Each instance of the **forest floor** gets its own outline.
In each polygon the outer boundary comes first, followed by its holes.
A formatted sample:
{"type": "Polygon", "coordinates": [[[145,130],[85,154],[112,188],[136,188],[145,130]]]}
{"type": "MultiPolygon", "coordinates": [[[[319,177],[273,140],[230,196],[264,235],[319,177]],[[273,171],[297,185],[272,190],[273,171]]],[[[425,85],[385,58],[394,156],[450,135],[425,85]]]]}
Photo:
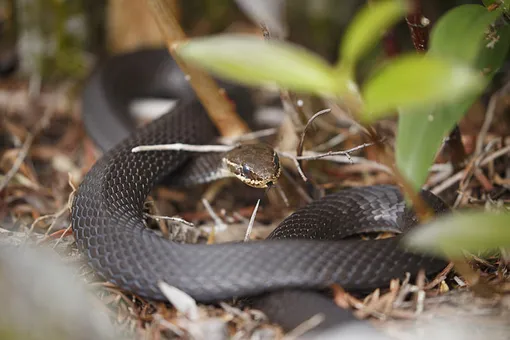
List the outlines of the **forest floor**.
{"type": "MultiPolygon", "coordinates": [[[[90,305],[108,317],[124,336],[143,339],[184,338],[191,337],[209,339],[236,338],[271,339],[285,336],[279,328],[271,324],[257,311],[243,310],[224,304],[217,307],[198,305],[200,319],[193,321],[169,305],[151,302],[123,291],[97,277],[77,250],[71,230],[69,206],[74,191],[100,154],[82,126],[80,103],[75,84],[69,83],[54,85],[35,90],[25,82],[10,81],[0,84],[0,240],[3,245],[30,245],[51,249],[85,286],[88,292],[92,292],[90,305]]],[[[465,280],[449,268],[428,282],[422,276],[411,282],[392,282],[389,290],[378,290],[362,300],[340,290],[335,295],[335,301],[341,306],[351,308],[358,317],[370,319],[373,324],[395,339],[443,337],[470,339],[507,339],[510,332],[510,301],[504,293],[486,299],[474,296],[465,280]]],[[[470,159],[463,168],[454,172],[445,162],[438,164],[426,185],[458,209],[480,207],[495,209],[510,204],[510,154],[507,122],[496,113],[490,129],[482,128],[483,119],[466,120],[461,127],[466,131],[464,142],[470,159]]],[[[224,190],[219,186],[188,191],[160,188],[154,194],[153,212],[164,215],[176,214],[198,226],[180,229],[172,235],[177,241],[212,241],[210,232],[215,223],[209,212],[202,206],[200,198],[206,195],[214,211],[227,226],[226,231],[216,231],[213,242],[242,241],[259,192],[230,183],[236,190],[224,190]],[[233,193],[241,192],[242,200],[233,193]]],[[[54,309],[58,325],[71,324],[73,312],[54,306],[64,296],[78,296],[83,292],[68,279],[50,271],[51,263],[42,272],[21,270],[27,267],[17,263],[17,258],[0,256],[0,270],[20,271],[14,276],[20,280],[8,285],[4,275],[0,276],[0,301],[7,301],[5,294],[27,300],[27,308],[37,312],[26,289],[36,289],[46,302],[48,310],[54,309]],[[61,289],[70,289],[65,295],[61,289]]],[[[329,176],[328,183],[339,181],[345,186],[361,185],[393,182],[387,174],[355,164],[344,164],[325,169],[329,176]]],[[[509,288],[506,258],[494,255],[483,259],[473,256],[470,262],[482,278],[491,285],[498,285],[509,288]]],[[[264,199],[250,238],[263,239],[282,220],[264,199]]],[[[107,337],[98,333],[84,334],[74,333],[71,338],[107,337]]],[[[2,314],[17,313],[16,307],[3,304],[2,314]]],[[[288,339],[297,336],[312,323],[286,335],[288,339]]],[[[499,105],[510,107],[509,95],[501,97],[499,105]]],[[[346,146],[355,145],[360,140],[348,135],[346,146]]],[[[359,157],[374,158],[369,150],[361,150],[359,157]]],[[[383,128],[394,131],[395,123],[390,120],[383,128]]],[[[81,322],[90,317],[81,315],[81,322]]],[[[326,190],[335,186],[322,185],[326,190]]],[[[25,312],[21,318],[29,318],[25,312]]]]}

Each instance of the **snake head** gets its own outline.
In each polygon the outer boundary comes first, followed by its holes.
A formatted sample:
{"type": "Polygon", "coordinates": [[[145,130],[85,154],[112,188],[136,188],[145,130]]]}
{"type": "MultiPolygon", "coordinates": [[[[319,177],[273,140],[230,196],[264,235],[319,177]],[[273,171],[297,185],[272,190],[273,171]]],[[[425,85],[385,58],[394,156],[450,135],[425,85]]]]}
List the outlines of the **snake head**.
{"type": "Polygon", "coordinates": [[[277,154],[271,146],[261,143],[255,144],[247,144],[241,145],[228,152],[223,159],[226,169],[234,175],[244,183],[252,187],[259,188],[264,188],[269,187],[276,183],[281,173],[281,168],[279,159],[277,154]]]}

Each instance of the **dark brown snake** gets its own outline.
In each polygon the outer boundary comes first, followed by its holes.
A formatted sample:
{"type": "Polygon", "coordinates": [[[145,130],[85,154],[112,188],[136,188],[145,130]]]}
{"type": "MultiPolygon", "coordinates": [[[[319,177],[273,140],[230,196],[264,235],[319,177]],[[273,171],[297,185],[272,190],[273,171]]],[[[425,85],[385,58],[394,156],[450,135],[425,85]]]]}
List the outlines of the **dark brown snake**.
{"type": "MultiPolygon", "coordinates": [[[[326,322],[335,323],[335,306],[316,292],[336,283],[347,290],[364,291],[379,287],[387,287],[391,279],[404,277],[406,272],[415,275],[422,268],[429,274],[437,273],[446,266],[444,261],[404,251],[399,244],[401,237],[367,241],[345,238],[361,232],[389,231],[401,234],[417,223],[415,215],[406,207],[398,190],[392,186],[382,185],[340,190],[299,209],[283,221],[265,241],[208,245],[202,244],[179,244],[166,240],[144,226],[142,209],[147,196],[156,184],[166,178],[183,176],[190,153],[173,151],[130,152],[134,146],[168,143],[208,144],[218,135],[200,103],[196,100],[179,70],[165,50],[147,50],[115,57],[109,60],[92,75],[86,87],[83,98],[84,121],[90,134],[107,151],[88,173],[77,191],[72,208],[72,224],[78,247],[88,258],[91,266],[103,277],[121,288],[149,299],[166,300],[158,287],[159,280],[182,290],[200,302],[213,302],[234,297],[248,297],[268,293],[258,300],[263,305],[255,303],[287,328],[305,320],[311,313],[323,311],[331,317],[326,322]],[[126,118],[127,104],[136,97],[176,97],[182,100],[171,112],[132,133],[133,125],[126,118]],[[290,310],[285,308],[286,303],[295,304],[290,310]]],[[[251,112],[251,104],[245,91],[235,86],[227,90],[239,111],[251,112]]],[[[446,211],[445,203],[429,192],[423,190],[422,195],[436,211],[446,211]]]]}

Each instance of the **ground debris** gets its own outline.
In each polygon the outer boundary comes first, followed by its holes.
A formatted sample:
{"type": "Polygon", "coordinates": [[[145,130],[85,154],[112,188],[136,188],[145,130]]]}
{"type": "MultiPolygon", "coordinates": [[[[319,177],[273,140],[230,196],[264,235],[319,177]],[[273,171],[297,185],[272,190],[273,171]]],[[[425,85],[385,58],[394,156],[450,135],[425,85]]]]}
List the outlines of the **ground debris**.
{"type": "MultiPolygon", "coordinates": [[[[97,300],[92,304],[126,335],[141,339],[189,338],[203,339],[282,339],[283,333],[256,310],[240,310],[225,302],[216,306],[196,305],[195,317],[190,317],[165,304],[150,302],[121,290],[97,277],[77,250],[70,230],[69,203],[74,189],[97,158],[98,153],[84,131],[75,103],[69,100],[66,85],[46,90],[40,97],[30,98],[24,86],[0,90],[0,217],[0,246],[18,246],[26,245],[51,247],[81,280],[87,282],[97,300]]],[[[490,284],[505,288],[494,300],[475,298],[461,277],[456,276],[451,267],[429,283],[419,277],[416,281],[392,282],[389,290],[376,291],[364,298],[350,295],[336,286],[335,301],[341,306],[352,309],[359,318],[369,319],[386,333],[397,339],[420,339],[422,334],[431,336],[431,330],[454,329],[461,333],[434,333],[439,335],[456,334],[453,338],[478,339],[483,338],[502,339],[509,334],[510,288],[505,258],[497,254],[483,259],[473,256],[470,264],[490,284]]],[[[211,217],[211,212],[198,204],[201,193],[161,188],[154,191],[154,201],[147,205],[149,225],[161,229],[162,234],[179,242],[205,242],[215,229],[214,242],[238,241],[243,240],[258,194],[248,188],[242,199],[230,193],[238,190],[218,190],[210,204],[216,220],[211,217]],[[177,214],[194,225],[172,226],[162,216],[173,216],[177,214]],[[226,230],[216,230],[215,225],[226,225],[226,230]]],[[[460,208],[483,207],[498,209],[509,206],[510,199],[509,165],[510,159],[510,139],[489,133],[485,134],[480,151],[462,170],[455,174],[447,163],[435,165],[427,186],[460,208]]],[[[390,181],[386,171],[364,163],[314,167],[312,176],[322,178],[328,175],[328,182],[318,185],[324,190],[335,189],[335,182],[357,186],[390,181]]],[[[258,211],[250,239],[264,239],[279,221],[269,207],[262,205],[258,211]]],[[[50,305],[57,302],[48,294],[44,303],[50,305]]],[[[18,277],[28,282],[33,280],[32,274],[18,277]]]]}

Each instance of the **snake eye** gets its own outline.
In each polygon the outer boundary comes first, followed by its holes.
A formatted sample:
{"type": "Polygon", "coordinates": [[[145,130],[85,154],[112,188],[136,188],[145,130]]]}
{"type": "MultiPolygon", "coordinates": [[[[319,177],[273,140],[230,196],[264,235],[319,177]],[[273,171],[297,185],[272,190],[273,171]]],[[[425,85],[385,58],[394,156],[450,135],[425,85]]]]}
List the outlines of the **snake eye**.
{"type": "Polygon", "coordinates": [[[279,158],[277,154],[278,153],[274,153],[273,163],[274,163],[275,168],[278,168],[280,166],[279,162],[279,158]]]}
{"type": "Polygon", "coordinates": [[[243,164],[242,168],[242,172],[243,176],[245,176],[247,178],[251,179],[253,176],[251,169],[245,164],[243,164]]]}

